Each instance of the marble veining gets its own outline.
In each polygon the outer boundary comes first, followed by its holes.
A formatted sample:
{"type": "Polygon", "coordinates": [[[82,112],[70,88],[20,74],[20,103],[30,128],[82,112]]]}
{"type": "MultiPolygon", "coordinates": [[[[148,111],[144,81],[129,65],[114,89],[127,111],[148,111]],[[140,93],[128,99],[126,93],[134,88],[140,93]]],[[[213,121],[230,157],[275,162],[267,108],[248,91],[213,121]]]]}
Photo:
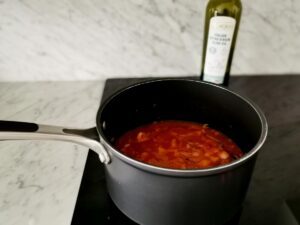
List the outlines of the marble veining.
{"type": "MultiPolygon", "coordinates": [[[[86,159],[88,148],[70,143],[51,141],[0,141],[0,224],[11,225],[46,225],[50,224],[63,225],[70,224],[72,217],[86,159]]],[[[95,118],[102,94],[103,82],[44,82],[40,83],[0,83],[0,114],[1,120],[12,120],[32,122],[70,127],[86,128],[95,126],[95,118]]]]}
{"type": "MultiPolygon", "coordinates": [[[[115,77],[171,76],[194,75],[199,74],[202,48],[203,15],[205,0],[166,0],[162,1],[154,0],[147,1],[141,0],[120,1],[116,0],[63,0],[59,1],[39,0],[0,0],[0,81],[17,81],[28,80],[32,81],[47,80],[94,80],[115,77]]],[[[290,0],[254,0],[250,1],[242,0],[243,6],[243,14],[232,69],[232,75],[265,74],[278,74],[299,73],[300,67],[298,60],[300,56],[300,43],[297,38],[300,33],[299,15],[300,1],[290,0]]]]}

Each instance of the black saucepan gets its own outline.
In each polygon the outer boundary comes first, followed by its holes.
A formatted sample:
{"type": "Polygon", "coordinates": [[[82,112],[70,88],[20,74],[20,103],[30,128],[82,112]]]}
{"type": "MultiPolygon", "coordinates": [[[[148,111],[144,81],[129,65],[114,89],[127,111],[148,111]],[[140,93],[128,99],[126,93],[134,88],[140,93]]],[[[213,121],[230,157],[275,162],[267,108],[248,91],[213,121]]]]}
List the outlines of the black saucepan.
{"type": "Polygon", "coordinates": [[[258,152],[265,141],[267,134],[267,122],[261,110],[251,101],[223,87],[194,80],[182,79],[156,79],[129,86],[110,97],[100,108],[97,115],[97,129],[78,130],[20,122],[0,121],[0,140],[44,139],[61,140],[69,141],[85,145],[98,153],[101,161],[105,164],[105,168],[108,191],[112,199],[119,209],[130,218],[140,224],[147,225],[220,225],[225,223],[241,209],[251,177],[258,152]],[[185,170],[161,168],[139,162],[124,155],[114,148],[114,141],[125,132],[140,125],[161,120],[183,120],[204,123],[222,132],[234,140],[245,153],[243,157],[225,165],[206,169],[185,170]]]}

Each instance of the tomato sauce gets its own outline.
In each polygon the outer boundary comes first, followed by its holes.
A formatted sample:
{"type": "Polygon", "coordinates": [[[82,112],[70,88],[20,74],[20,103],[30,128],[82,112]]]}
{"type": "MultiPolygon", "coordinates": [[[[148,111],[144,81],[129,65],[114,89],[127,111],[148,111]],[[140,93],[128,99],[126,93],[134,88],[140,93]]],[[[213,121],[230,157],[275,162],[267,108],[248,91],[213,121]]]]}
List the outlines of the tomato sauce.
{"type": "Polygon", "coordinates": [[[208,127],[208,125],[191,122],[166,120],[164,121],[154,122],[134,129],[127,132],[116,141],[115,147],[128,156],[136,160],[153,165],[166,168],[181,169],[188,169],[207,168],[222,165],[230,162],[235,159],[240,158],[243,154],[239,147],[229,138],[220,132],[208,127]]]}

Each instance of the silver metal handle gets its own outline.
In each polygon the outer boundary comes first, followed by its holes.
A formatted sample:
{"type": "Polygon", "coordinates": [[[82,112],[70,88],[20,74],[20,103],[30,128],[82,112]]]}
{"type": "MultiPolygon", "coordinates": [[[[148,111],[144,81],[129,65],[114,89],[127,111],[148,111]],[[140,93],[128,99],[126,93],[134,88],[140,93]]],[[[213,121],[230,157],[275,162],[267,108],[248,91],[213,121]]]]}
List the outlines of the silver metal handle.
{"type": "Polygon", "coordinates": [[[77,129],[70,129],[57,126],[45,125],[41,125],[33,123],[20,122],[14,121],[0,121],[0,140],[51,140],[64,141],[71,142],[86,146],[98,154],[101,162],[108,164],[110,161],[110,156],[106,150],[100,142],[99,136],[96,128],[84,129],[81,130],[77,129]]]}

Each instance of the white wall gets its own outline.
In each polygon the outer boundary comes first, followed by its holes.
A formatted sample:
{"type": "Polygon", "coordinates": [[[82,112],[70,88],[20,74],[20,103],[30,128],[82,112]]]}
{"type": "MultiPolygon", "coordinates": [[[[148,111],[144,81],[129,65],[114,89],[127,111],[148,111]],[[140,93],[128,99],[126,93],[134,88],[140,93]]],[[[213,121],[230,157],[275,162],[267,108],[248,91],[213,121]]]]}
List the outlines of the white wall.
{"type": "MultiPolygon", "coordinates": [[[[78,80],[101,79],[111,77],[195,75],[199,73],[202,48],[202,40],[204,0],[51,0],[0,0],[0,81],[43,80],[78,80]]],[[[242,0],[244,8],[232,70],[232,74],[277,74],[300,73],[300,0],[242,0]]]]}

